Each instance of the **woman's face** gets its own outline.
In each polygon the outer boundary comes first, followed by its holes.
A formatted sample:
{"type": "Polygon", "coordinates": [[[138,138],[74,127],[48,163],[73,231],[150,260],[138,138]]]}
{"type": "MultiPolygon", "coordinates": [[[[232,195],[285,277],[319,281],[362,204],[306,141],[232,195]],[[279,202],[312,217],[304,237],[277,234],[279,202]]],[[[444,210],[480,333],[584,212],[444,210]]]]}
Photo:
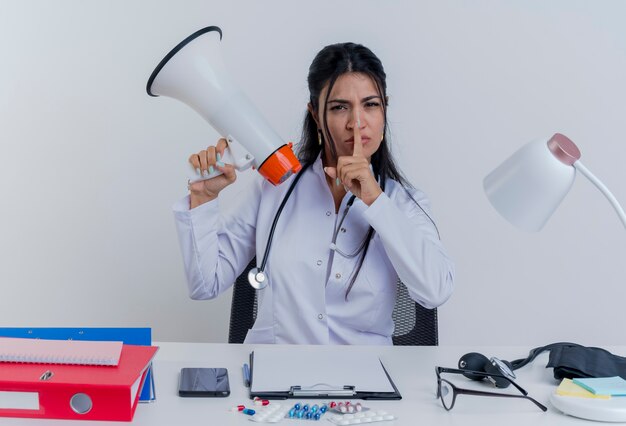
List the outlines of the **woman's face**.
{"type": "Polygon", "coordinates": [[[321,91],[318,115],[319,119],[318,123],[324,134],[326,160],[331,160],[332,152],[329,146],[331,140],[325,130],[324,119],[326,119],[329,131],[335,144],[337,156],[347,156],[352,155],[354,142],[354,127],[357,123],[357,118],[360,118],[360,127],[364,156],[369,159],[378,149],[382,140],[384,125],[384,119],[383,100],[377,90],[375,83],[368,75],[360,73],[347,73],[340,76],[336,81],[330,94],[327,94],[328,85],[321,91]],[[323,106],[327,102],[327,110],[325,118],[323,112],[323,106]]]}

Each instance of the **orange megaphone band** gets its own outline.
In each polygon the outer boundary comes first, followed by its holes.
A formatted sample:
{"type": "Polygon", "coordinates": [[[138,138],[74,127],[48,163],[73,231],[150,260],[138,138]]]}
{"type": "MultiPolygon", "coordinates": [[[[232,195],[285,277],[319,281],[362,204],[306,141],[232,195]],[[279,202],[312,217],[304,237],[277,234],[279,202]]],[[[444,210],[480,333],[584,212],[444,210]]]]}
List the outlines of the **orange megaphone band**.
{"type": "Polygon", "coordinates": [[[258,172],[270,182],[276,186],[288,179],[291,175],[299,172],[302,167],[292,149],[292,143],[290,143],[283,145],[267,158],[258,168],[258,172]]]}

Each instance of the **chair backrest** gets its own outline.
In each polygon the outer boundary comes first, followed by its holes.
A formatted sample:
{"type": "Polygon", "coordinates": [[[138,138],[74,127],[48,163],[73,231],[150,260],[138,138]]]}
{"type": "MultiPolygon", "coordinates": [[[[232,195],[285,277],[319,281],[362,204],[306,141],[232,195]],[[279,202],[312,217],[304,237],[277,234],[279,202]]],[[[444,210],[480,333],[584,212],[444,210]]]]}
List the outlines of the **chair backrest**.
{"type": "MultiPolygon", "coordinates": [[[[406,286],[398,281],[396,302],[392,315],[395,327],[392,337],[393,345],[432,346],[438,345],[438,332],[437,309],[426,309],[411,299],[406,286]]],[[[256,291],[249,285],[247,277],[248,271],[257,265],[254,258],[236,281],[233,288],[229,333],[229,343],[243,343],[248,331],[254,324],[257,312],[257,304],[256,291]]]]}

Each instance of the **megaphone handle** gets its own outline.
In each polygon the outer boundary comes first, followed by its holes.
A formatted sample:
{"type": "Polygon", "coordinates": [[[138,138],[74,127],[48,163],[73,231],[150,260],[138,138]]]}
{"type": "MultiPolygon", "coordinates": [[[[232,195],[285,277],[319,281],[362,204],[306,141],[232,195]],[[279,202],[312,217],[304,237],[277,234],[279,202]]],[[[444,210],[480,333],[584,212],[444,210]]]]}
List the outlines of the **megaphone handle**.
{"type": "Polygon", "coordinates": [[[233,158],[232,163],[236,169],[240,171],[245,170],[253,165],[254,158],[246,148],[234,138],[230,135],[227,136],[228,146],[227,150],[229,151],[233,158]]]}
{"type": "MultiPolygon", "coordinates": [[[[236,170],[241,171],[249,168],[254,160],[248,152],[237,142],[230,136],[228,137],[229,145],[224,151],[221,161],[226,164],[230,164],[234,165],[236,170]]],[[[224,174],[215,167],[214,171],[206,176],[199,174],[197,170],[189,163],[190,171],[191,174],[189,178],[190,183],[207,180],[224,174]]]]}
{"type": "MultiPolygon", "coordinates": [[[[190,173],[189,182],[193,183],[210,179],[224,174],[215,167],[213,173],[208,174],[207,176],[203,175],[189,163],[189,167],[190,173]]],[[[232,164],[234,163],[232,154],[230,149],[226,148],[222,157],[221,161],[226,164],[232,164]]]]}

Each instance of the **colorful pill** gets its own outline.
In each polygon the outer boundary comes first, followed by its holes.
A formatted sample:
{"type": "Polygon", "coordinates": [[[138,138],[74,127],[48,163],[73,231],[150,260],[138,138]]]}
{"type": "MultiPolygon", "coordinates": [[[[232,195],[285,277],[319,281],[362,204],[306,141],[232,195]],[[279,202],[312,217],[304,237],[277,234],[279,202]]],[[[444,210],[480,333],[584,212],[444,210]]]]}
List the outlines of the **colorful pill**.
{"type": "Polygon", "coordinates": [[[254,405],[261,406],[265,406],[269,404],[270,403],[269,400],[256,399],[255,397],[254,404],[254,405]]]}
{"type": "Polygon", "coordinates": [[[305,412],[309,410],[309,406],[308,404],[304,404],[302,408],[305,412]]]}
{"type": "Polygon", "coordinates": [[[253,415],[255,414],[255,410],[251,409],[245,408],[242,411],[242,413],[249,415],[253,415]]]}
{"type": "Polygon", "coordinates": [[[318,411],[319,407],[317,404],[313,405],[311,408],[311,412],[314,413],[317,411],[318,411]]]}
{"type": "Polygon", "coordinates": [[[323,404],[320,408],[320,412],[323,413],[324,413],[328,410],[328,406],[325,404],[323,404]]]}
{"type": "Polygon", "coordinates": [[[355,408],[357,412],[361,412],[363,407],[361,403],[357,403],[355,406],[355,408]]]}
{"type": "Polygon", "coordinates": [[[300,403],[296,403],[294,406],[294,407],[296,410],[300,410],[301,406],[301,404],[300,403]]]}
{"type": "Polygon", "coordinates": [[[316,420],[320,420],[322,413],[323,412],[319,412],[315,413],[313,417],[315,421],[316,420]]]}
{"type": "Polygon", "coordinates": [[[313,412],[309,411],[308,411],[305,416],[307,420],[308,419],[310,420],[312,418],[313,414],[313,412]]]}
{"type": "Polygon", "coordinates": [[[332,401],[329,404],[329,406],[331,409],[336,407],[337,406],[336,402],[332,401]]]}
{"type": "Polygon", "coordinates": [[[244,405],[239,405],[231,407],[230,411],[236,412],[241,411],[246,408],[245,407],[244,405]]]}
{"type": "Polygon", "coordinates": [[[354,406],[350,405],[349,405],[345,408],[347,408],[348,413],[354,413],[355,411],[355,410],[354,406]]]}
{"type": "Polygon", "coordinates": [[[306,410],[303,409],[299,410],[297,414],[297,418],[301,418],[300,419],[304,416],[305,412],[305,411],[306,410]]]}
{"type": "Polygon", "coordinates": [[[288,413],[290,418],[296,417],[295,416],[297,411],[295,407],[294,407],[290,409],[289,413],[288,413]]]}

